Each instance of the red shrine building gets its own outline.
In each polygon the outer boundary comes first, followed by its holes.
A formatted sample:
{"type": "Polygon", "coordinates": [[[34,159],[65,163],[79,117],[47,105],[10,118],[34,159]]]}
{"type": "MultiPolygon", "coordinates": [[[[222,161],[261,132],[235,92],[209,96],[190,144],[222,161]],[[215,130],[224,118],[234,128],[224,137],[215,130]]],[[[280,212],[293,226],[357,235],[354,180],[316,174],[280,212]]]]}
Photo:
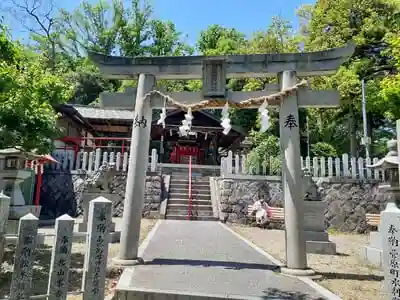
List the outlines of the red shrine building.
{"type": "MultiPolygon", "coordinates": [[[[186,164],[191,156],[193,164],[206,165],[220,165],[220,155],[229,150],[237,150],[246,135],[246,131],[237,126],[233,126],[230,132],[226,135],[222,133],[223,129],[218,118],[206,110],[194,111],[190,136],[180,136],[179,131],[185,112],[179,109],[168,110],[165,122],[165,127],[157,124],[158,116],[153,116],[151,127],[151,138],[149,155],[152,149],[157,149],[159,163],[186,164]]],[[[65,133],[64,137],[56,141],[56,151],[70,151],[76,153],[80,151],[91,151],[100,148],[108,152],[119,152],[124,153],[129,151],[133,117],[133,110],[96,107],[79,105],[63,104],[55,108],[61,115],[58,125],[63,128],[65,133]]]]}

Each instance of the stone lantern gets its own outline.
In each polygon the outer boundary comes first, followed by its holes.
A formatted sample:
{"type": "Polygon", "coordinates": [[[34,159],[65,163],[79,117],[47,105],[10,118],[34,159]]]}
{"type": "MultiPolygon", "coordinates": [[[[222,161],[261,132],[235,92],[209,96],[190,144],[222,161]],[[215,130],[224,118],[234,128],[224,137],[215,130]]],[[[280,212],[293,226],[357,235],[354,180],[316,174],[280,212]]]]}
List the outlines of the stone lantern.
{"type": "Polygon", "coordinates": [[[36,206],[26,202],[20,186],[24,180],[34,175],[34,171],[25,169],[25,161],[37,159],[36,155],[23,152],[23,151],[17,148],[9,148],[5,149],[0,149],[0,188],[5,194],[11,198],[10,205],[8,226],[11,227],[11,223],[10,220],[19,220],[19,218],[29,213],[33,213],[38,218],[40,213],[40,206],[36,206]]]}
{"type": "Polygon", "coordinates": [[[397,140],[389,140],[387,143],[388,152],[386,156],[378,161],[372,165],[367,165],[368,168],[382,170],[384,173],[385,182],[379,185],[379,189],[384,190],[387,198],[387,205],[392,206],[394,205],[398,207],[400,206],[399,181],[399,161],[397,149],[397,140]]]}

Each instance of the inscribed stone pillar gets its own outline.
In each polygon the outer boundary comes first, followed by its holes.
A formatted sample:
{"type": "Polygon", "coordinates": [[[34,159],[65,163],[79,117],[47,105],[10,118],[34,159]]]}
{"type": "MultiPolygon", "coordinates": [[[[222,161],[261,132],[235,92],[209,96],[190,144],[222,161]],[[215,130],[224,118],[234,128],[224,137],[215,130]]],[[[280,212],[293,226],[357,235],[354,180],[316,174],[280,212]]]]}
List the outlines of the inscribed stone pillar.
{"type": "Polygon", "coordinates": [[[121,238],[121,244],[119,256],[115,263],[123,265],[137,264],[137,257],[139,242],[140,228],[142,213],[142,208],[144,203],[146,170],[148,165],[148,152],[150,141],[150,136],[152,117],[152,111],[150,99],[144,99],[145,94],[153,89],[155,82],[155,76],[147,74],[140,74],[139,77],[134,115],[128,172],[126,185],[121,238]]]}
{"type": "MultiPolygon", "coordinates": [[[[280,137],[282,160],[282,180],[284,195],[286,247],[286,254],[287,268],[292,269],[303,270],[307,268],[306,246],[304,230],[304,215],[302,188],[300,153],[300,144],[299,123],[297,95],[294,95],[282,100],[280,108],[280,137]]],[[[296,72],[292,71],[286,71],[280,74],[279,73],[281,89],[284,90],[293,86],[296,84],[296,72]]]]}
{"type": "Polygon", "coordinates": [[[67,299],[69,271],[71,259],[72,239],[73,237],[74,221],[69,215],[65,214],[56,219],[55,230],[55,235],[51,258],[48,287],[47,293],[50,300],[57,299],[67,299]]]}
{"type": "MultiPolygon", "coordinates": [[[[383,261],[384,281],[384,286],[386,294],[386,299],[395,300],[400,300],[400,266],[399,262],[400,256],[400,210],[395,203],[391,202],[387,204],[387,205],[385,210],[381,213],[380,230],[382,237],[382,247],[383,253],[382,257],[383,261]]],[[[399,191],[397,191],[397,200],[400,194],[399,191]]]]}

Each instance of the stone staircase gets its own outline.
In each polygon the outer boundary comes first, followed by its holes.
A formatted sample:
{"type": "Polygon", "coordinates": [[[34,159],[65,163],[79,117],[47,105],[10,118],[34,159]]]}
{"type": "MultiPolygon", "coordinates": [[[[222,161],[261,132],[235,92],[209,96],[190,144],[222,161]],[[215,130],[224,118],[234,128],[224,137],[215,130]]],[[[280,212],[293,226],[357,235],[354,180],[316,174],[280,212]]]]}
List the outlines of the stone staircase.
{"type": "MultiPolygon", "coordinates": [[[[188,203],[189,191],[188,187],[189,183],[188,175],[183,174],[172,174],[171,176],[169,192],[169,196],[166,213],[166,219],[186,220],[188,215],[188,203]]],[[[192,190],[191,215],[191,220],[213,221],[217,220],[213,215],[213,210],[210,190],[209,177],[203,176],[192,176],[192,190]]]]}

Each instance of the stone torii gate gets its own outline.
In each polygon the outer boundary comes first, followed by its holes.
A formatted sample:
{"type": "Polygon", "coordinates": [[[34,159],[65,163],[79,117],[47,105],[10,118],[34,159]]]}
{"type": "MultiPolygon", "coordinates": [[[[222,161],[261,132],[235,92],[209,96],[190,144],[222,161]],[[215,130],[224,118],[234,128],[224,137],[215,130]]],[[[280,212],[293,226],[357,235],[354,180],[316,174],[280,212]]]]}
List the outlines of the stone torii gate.
{"type": "Polygon", "coordinates": [[[307,88],[305,82],[298,84],[298,77],[332,75],[353,53],[355,49],[354,43],[344,47],[309,53],[280,54],[232,55],[223,56],[153,57],[138,57],[132,58],[107,56],[95,53],[89,54],[104,76],[111,79],[138,79],[137,89],[130,89],[123,93],[102,93],[101,98],[102,107],[115,107],[134,108],[134,116],[128,173],[126,187],[121,238],[121,247],[117,264],[126,265],[137,264],[141,260],[138,256],[138,246],[141,218],[141,211],[144,201],[144,189],[150,139],[152,109],[162,107],[189,109],[221,108],[228,102],[231,107],[244,108],[257,108],[267,101],[269,106],[278,106],[280,110],[280,140],[281,144],[285,217],[287,272],[298,275],[307,274],[306,244],[304,235],[303,198],[301,190],[300,138],[298,123],[298,107],[335,107],[339,105],[339,93],[335,91],[313,91],[307,88]],[[280,84],[266,91],[248,92],[234,92],[226,90],[226,79],[233,78],[277,76],[280,84]],[[156,79],[203,79],[203,92],[176,92],[164,93],[154,90],[156,79]]]}

